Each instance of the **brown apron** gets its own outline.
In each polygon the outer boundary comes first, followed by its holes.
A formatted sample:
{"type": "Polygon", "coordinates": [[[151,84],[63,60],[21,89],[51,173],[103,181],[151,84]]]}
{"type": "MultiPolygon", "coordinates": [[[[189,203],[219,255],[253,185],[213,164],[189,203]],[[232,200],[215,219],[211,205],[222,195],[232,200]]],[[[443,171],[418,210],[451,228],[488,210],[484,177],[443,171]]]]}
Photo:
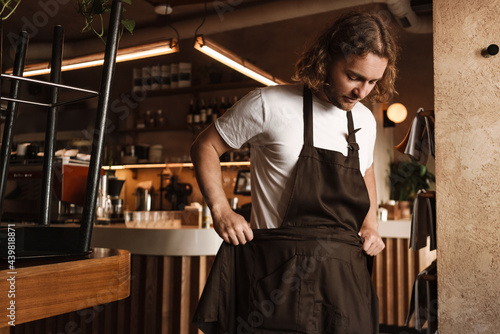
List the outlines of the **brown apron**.
{"type": "Polygon", "coordinates": [[[232,246],[224,243],[218,253],[193,320],[206,333],[327,333],[338,334],[357,333],[361,334],[378,333],[378,300],[367,269],[366,258],[358,232],[363,222],[370,205],[368,193],[359,168],[358,148],[351,112],[347,112],[349,134],[347,140],[349,154],[345,156],[339,152],[313,147],[312,94],[309,89],[304,89],[304,144],[296,166],[294,186],[286,214],[279,229],[254,230],[254,240],[244,245],[232,246]]]}

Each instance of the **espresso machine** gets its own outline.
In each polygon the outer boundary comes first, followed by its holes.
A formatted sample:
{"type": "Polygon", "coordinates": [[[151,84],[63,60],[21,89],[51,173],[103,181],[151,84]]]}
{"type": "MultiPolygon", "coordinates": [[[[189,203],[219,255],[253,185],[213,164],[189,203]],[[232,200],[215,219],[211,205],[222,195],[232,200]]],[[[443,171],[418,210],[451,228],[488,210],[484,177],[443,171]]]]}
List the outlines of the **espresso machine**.
{"type": "MultiPolygon", "coordinates": [[[[20,161],[13,162],[8,170],[7,177],[2,220],[9,221],[36,222],[39,218],[40,198],[40,194],[42,186],[43,166],[43,160],[33,160],[28,163],[24,163],[20,161]]],[[[84,204],[85,191],[87,183],[87,177],[89,166],[88,162],[74,160],[66,158],[56,158],[54,161],[52,190],[51,193],[52,196],[49,209],[52,222],[60,223],[78,221],[81,217],[84,204]]]]}

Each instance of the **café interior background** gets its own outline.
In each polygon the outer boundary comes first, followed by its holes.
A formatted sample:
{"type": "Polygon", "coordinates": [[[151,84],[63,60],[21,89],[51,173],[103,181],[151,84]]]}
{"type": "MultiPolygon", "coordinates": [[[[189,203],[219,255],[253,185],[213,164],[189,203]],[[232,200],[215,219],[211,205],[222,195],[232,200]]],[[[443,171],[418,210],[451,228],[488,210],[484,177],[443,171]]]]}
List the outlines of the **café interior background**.
{"type": "MultiPolygon", "coordinates": [[[[498,223],[498,168],[498,117],[494,111],[498,109],[498,58],[483,59],[480,54],[481,49],[495,42],[500,32],[498,1],[476,0],[439,0],[433,4],[434,34],[411,34],[399,29],[402,55],[399,65],[399,73],[397,102],[405,104],[409,112],[407,120],[394,128],[379,129],[379,138],[384,137],[377,149],[377,165],[383,170],[388,163],[380,161],[394,153],[392,146],[402,139],[417,108],[433,109],[436,100],[436,139],[438,158],[436,164],[438,203],[438,241],[440,248],[438,255],[440,328],[440,333],[494,333],[499,326],[497,313],[498,295],[498,223]]],[[[224,13],[223,19],[215,13],[199,31],[286,81],[290,76],[297,54],[310,37],[342,11],[326,9],[333,3],[341,5],[360,5],[366,1],[307,1],[308,7],[325,6],[323,12],[300,17],[300,13],[288,19],[281,20],[283,12],[289,13],[306,1],[264,1],[283,5],[282,10],[259,12],[258,7],[244,21],[248,1],[232,1],[232,10],[224,13]]],[[[66,56],[75,55],[82,49],[76,45],[86,45],[82,50],[94,51],[103,49],[95,37],[80,33],[81,22],[74,18],[74,9],[68,1],[55,0],[59,6],[49,23],[57,22],[61,17],[66,30],[66,56]]],[[[148,33],[141,34],[140,30],[162,34],[169,38],[176,36],[152,11],[153,6],[144,1],[134,0],[133,9],[129,11],[138,22],[137,32],[132,36],[123,35],[122,46],[139,44],[148,39],[148,33]]],[[[181,37],[182,54],[159,57],[154,62],[169,63],[178,61],[191,49],[195,30],[203,18],[199,14],[204,6],[198,4],[196,17],[187,18],[181,37]]],[[[166,157],[185,153],[193,134],[170,132],[151,136],[164,144],[166,157]]],[[[118,64],[113,93],[113,99],[119,99],[121,93],[130,93],[133,68],[148,62],[118,64]]],[[[17,17],[5,22],[4,30],[17,33],[26,21],[32,21],[34,14],[45,11],[38,3],[19,9],[17,17]]],[[[62,75],[65,83],[96,88],[99,69],[68,73],[62,75]]],[[[52,30],[48,23],[37,26],[28,54],[34,54],[34,43],[49,43],[52,30]]],[[[171,116],[185,113],[187,105],[177,109],[172,101],[155,98],[164,110],[171,116]]],[[[109,144],[123,145],[134,139],[111,131],[108,137],[109,144]]],[[[89,122],[67,116],[71,120],[78,137],[89,122]]],[[[80,106],[81,112],[67,110],[63,111],[82,119],[90,106],[80,106]]],[[[211,61],[200,55],[195,55],[194,67],[211,61]]],[[[361,5],[368,10],[385,9],[380,4],[361,5]]],[[[377,176],[378,184],[384,182],[384,171],[377,176]]],[[[111,122],[118,128],[125,125],[116,119],[111,122]]],[[[34,130],[18,128],[20,135],[34,130]]],[[[379,118],[381,110],[379,105],[373,112],[379,118]]],[[[135,139],[146,142],[147,133],[135,139]]]]}
{"type": "MultiPolygon", "coordinates": [[[[397,85],[398,94],[390,102],[404,103],[409,113],[405,121],[390,128],[383,127],[382,105],[370,105],[378,121],[378,130],[375,163],[378,186],[379,202],[387,201],[390,195],[389,178],[390,162],[406,159],[394,151],[393,146],[403,139],[418,108],[433,110],[432,33],[407,33],[392,18],[385,5],[367,2],[335,2],[315,1],[308,6],[299,1],[254,1],[208,2],[207,18],[198,32],[281,79],[290,82],[296,61],[303,48],[341,13],[354,8],[377,12],[392,20],[399,37],[401,52],[397,85]],[[366,4],[351,7],[358,3],[366,4]]],[[[134,34],[124,33],[119,47],[135,46],[162,38],[177,38],[172,26],[179,32],[180,52],[172,54],[117,64],[111,100],[111,108],[107,130],[105,164],[120,164],[120,155],[126,145],[143,144],[149,145],[162,144],[164,162],[184,162],[189,160],[189,148],[196,135],[194,131],[186,131],[186,120],[191,94],[170,95],[134,94],[132,90],[133,69],[149,65],[185,62],[192,63],[192,84],[206,84],[209,80],[207,73],[212,68],[222,69],[222,81],[241,80],[241,77],[193,48],[195,32],[203,20],[204,6],[202,1],[196,4],[173,6],[173,11],[168,17],[155,14],[153,4],[142,0],[137,0],[126,6],[125,16],[135,19],[137,25],[134,34]],[[154,113],[159,109],[163,112],[166,132],[126,131],[136,127],[137,120],[148,110],[154,113]]],[[[23,28],[31,33],[27,62],[49,55],[53,24],[61,24],[65,29],[65,44],[64,57],[72,57],[103,50],[103,43],[92,33],[82,33],[83,19],[76,14],[72,2],[63,4],[63,0],[52,0],[51,6],[38,4],[37,10],[20,6],[12,18],[4,22],[4,28],[9,37],[23,28]],[[42,25],[44,16],[52,16],[49,23],[42,25]]],[[[59,148],[78,148],[85,152],[92,137],[96,104],[95,99],[63,107],[58,116],[59,148]]],[[[17,142],[43,141],[44,135],[45,115],[38,107],[22,106],[15,131],[17,142]]],[[[99,89],[100,67],[75,71],[63,72],[62,83],[90,89],[99,89]]],[[[221,90],[214,93],[199,93],[203,97],[242,98],[251,88],[221,90]]],[[[48,92],[29,84],[22,92],[30,99],[35,99],[48,92]]],[[[6,37],[4,62],[7,67],[12,58],[12,50],[6,37]]],[[[420,15],[430,15],[429,0],[420,15]]],[[[195,190],[192,200],[200,200],[200,195],[195,190]]],[[[131,184],[125,185],[125,192],[131,193],[131,184]]],[[[185,181],[195,182],[189,172],[185,181]]],[[[433,171],[433,160],[428,167],[433,171]]],[[[9,85],[2,86],[4,93],[9,85]]]]}

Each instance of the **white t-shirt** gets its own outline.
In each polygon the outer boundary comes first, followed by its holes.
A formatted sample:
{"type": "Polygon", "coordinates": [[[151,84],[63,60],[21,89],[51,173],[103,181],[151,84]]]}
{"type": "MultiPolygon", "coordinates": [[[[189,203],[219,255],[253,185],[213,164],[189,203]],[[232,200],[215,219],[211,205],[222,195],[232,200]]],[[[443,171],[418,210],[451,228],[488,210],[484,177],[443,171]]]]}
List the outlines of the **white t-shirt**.
{"type": "MultiPolygon", "coordinates": [[[[234,106],[215,122],[215,126],[222,139],[231,147],[236,149],[249,142],[251,146],[251,184],[252,204],[251,226],[255,228],[275,228],[281,225],[290,197],[294,179],[290,177],[292,174],[304,142],[303,121],[303,85],[281,85],[255,89],[237,102],[234,106]]],[[[313,95],[313,122],[314,146],[347,154],[347,119],[345,111],[319,99],[313,95]]],[[[361,128],[356,134],[356,139],[359,146],[360,170],[363,175],[373,162],[373,155],[376,133],[376,122],[370,110],[358,102],[352,110],[354,129],[361,128]]],[[[296,177],[307,177],[307,175],[299,175],[296,177]]]]}

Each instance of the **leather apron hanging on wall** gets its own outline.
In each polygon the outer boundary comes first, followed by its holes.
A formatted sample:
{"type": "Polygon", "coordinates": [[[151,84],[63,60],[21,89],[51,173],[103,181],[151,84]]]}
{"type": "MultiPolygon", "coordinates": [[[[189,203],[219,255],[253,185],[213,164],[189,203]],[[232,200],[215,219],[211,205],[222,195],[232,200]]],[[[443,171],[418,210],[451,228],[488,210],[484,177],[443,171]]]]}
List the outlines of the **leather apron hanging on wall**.
{"type": "Polygon", "coordinates": [[[366,256],[362,249],[362,239],[357,235],[370,206],[368,193],[359,168],[358,148],[351,112],[347,112],[349,134],[347,140],[349,156],[313,146],[312,93],[304,88],[304,144],[297,163],[293,190],[286,214],[279,229],[254,230],[254,239],[245,245],[235,246],[224,243],[218,253],[195,314],[193,322],[206,333],[279,333],[338,334],[357,333],[361,334],[378,333],[378,300],[367,269],[366,256]]]}

